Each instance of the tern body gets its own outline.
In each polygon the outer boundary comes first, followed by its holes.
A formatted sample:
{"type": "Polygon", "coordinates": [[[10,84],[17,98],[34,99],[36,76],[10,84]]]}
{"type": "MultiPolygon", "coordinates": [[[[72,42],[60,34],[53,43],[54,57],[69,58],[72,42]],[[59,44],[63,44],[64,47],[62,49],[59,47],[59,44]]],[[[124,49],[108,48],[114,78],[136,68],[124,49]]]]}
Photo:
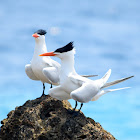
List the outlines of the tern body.
{"type": "MultiPolygon", "coordinates": [[[[45,44],[40,45],[42,44],[36,44],[34,53],[33,57],[31,61],[31,67],[33,72],[38,79],[43,83],[47,83],[55,85],[58,85],[59,84],[59,80],[54,81],[54,80],[48,78],[46,74],[45,76],[45,69],[47,72],[47,68],[49,72],[49,68],[53,68],[57,70],[55,71],[59,72],[55,75],[59,77],[56,77],[56,79],[59,79],[60,64],[53,60],[49,57],[44,57],[44,58],[39,57],[39,54],[43,52],[43,53],[47,52],[47,50],[45,42],[43,43],[45,44]],[[39,47],[40,46],[42,47],[39,47]]],[[[51,73],[51,70],[50,71],[51,73]]]]}
{"type": "Polygon", "coordinates": [[[77,100],[79,102],[81,102],[81,105],[80,110],[84,102],[85,103],[86,103],[90,101],[94,101],[96,100],[104,94],[108,92],[124,89],[129,87],[114,89],[110,89],[104,90],[104,88],[109,87],[116,84],[124,81],[133,77],[133,76],[128,77],[121,79],[113,81],[114,82],[107,83],[107,81],[109,78],[111,74],[111,69],[109,69],[107,73],[100,79],[95,80],[91,80],[87,78],[81,76],[76,73],[74,66],[74,56],[75,52],[72,41],[70,43],[63,47],[56,50],[56,51],[48,53],[41,54],[40,56],[55,56],[60,58],[61,60],[60,82],[60,85],[54,88],[49,90],[49,95],[59,100],[63,100],[74,99],[76,102],[76,104],[75,109],[77,105],[77,100]]]}
{"type": "Polygon", "coordinates": [[[45,40],[45,36],[46,32],[45,30],[39,30],[32,35],[35,39],[35,47],[33,57],[31,61],[31,64],[27,64],[25,67],[25,71],[28,77],[33,80],[40,80],[43,84],[43,93],[44,95],[44,90],[45,88],[44,83],[48,83],[54,85],[59,85],[59,80],[60,68],[60,64],[57,62],[53,60],[48,56],[49,57],[44,57],[44,58],[39,56],[39,54],[44,53],[48,52],[47,51],[45,40]]]}

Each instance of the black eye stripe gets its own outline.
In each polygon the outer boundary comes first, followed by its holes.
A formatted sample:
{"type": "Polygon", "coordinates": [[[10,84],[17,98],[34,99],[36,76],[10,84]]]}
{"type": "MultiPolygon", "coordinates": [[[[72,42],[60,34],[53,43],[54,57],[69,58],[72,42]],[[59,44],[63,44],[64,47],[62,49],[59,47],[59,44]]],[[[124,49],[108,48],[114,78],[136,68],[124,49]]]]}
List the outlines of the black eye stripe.
{"type": "Polygon", "coordinates": [[[54,52],[58,52],[61,53],[70,51],[74,48],[73,43],[74,42],[71,42],[69,43],[63,47],[60,48],[54,51],[54,52]]]}
{"type": "Polygon", "coordinates": [[[36,33],[40,35],[45,35],[47,32],[45,30],[41,29],[38,30],[34,33],[36,33]]]}

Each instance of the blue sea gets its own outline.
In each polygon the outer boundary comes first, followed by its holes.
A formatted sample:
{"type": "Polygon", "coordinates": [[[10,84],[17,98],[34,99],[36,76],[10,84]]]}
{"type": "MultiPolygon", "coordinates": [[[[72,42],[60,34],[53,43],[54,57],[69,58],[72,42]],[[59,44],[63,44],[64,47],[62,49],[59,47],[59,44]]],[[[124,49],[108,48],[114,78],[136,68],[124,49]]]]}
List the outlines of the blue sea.
{"type": "MultiPolygon", "coordinates": [[[[104,129],[108,131],[112,134],[119,140],[140,140],[140,88],[139,84],[140,74],[140,0],[110,0],[106,1],[102,0],[79,0],[75,1],[73,0],[69,1],[61,0],[42,0],[38,1],[30,0],[31,1],[23,0],[19,1],[15,0],[0,1],[0,121],[7,117],[8,112],[12,110],[17,106],[23,105],[28,100],[32,100],[42,95],[42,83],[38,81],[33,81],[28,78],[25,73],[25,65],[29,63],[33,55],[35,43],[35,41],[32,35],[35,31],[41,28],[47,30],[46,39],[46,44],[49,51],[53,51],[56,49],[65,45],[71,41],[74,41],[74,45],[76,49],[75,64],[76,71],[80,74],[97,74],[100,76],[91,78],[93,79],[101,78],[111,67],[112,71],[111,77],[108,80],[110,81],[133,75],[136,77],[112,87],[112,88],[131,87],[130,89],[109,93],[103,96],[97,101],[84,104],[82,111],[87,117],[91,117],[102,125],[104,129]]],[[[46,84],[46,89],[45,93],[47,94],[50,87],[51,86],[46,84]]],[[[74,108],[75,103],[74,101],[69,100],[74,108]]],[[[56,61],[61,62],[56,57],[56,61]]]]}

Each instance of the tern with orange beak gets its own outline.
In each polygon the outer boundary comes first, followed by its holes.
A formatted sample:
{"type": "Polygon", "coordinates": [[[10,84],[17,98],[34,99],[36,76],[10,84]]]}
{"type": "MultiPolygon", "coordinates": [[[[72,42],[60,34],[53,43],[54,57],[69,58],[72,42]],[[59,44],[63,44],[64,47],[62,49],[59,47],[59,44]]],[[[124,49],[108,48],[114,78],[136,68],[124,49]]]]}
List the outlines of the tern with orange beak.
{"type": "Polygon", "coordinates": [[[60,65],[59,63],[53,60],[48,56],[49,57],[39,57],[39,54],[47,52],[46,44],[45,41],[45,37],[46,31],[41,29],[37,31],[32,35],[35,39],[35,47],[33,57],[31,61],[31,64],[27,64],[25,67],[25,71],[28,77],[33,80],[38,80],[42,82],[43,84],[43,91],[42,95],[44,95],[45,85],[44,83],[50,83],[52,88],[52,85],[59,85],[59,81],[60,65]]]}
{"type": "Polygon", "coordinates": [[[130,87],[119,88],[117,89],[110,89],[104,90],[104,88],[114,85],[129,79],[133,77],[133,76],[128,77],[117,80],[107,83],[107,81],[109,78],[111,74],[111,69],[109,69],[107,73],[100,79],[95,80],[91,80],[87,78],[81,76],[76,73],[74,66],[74,58],[75,50],[73,46],[73,42],[70,42],[70,43],[63,47],[58,49],[53,52],[46,53],[39,55],[42,56],[55,56],[61,59],[61,63],[60,80],[60,85],[49,90],[49,95],[59,100],[63,100],[74,99],[76,102],[76,104],[74,110],[75,110],[77,106],[77,101],[81,103],[81,106],[79,110],[80,111],[83,105],[83,103],[86,103],[90,101],[94,101],[96,100],[104,94],[109,92],[123,89],[128,88],[130,87]]]}

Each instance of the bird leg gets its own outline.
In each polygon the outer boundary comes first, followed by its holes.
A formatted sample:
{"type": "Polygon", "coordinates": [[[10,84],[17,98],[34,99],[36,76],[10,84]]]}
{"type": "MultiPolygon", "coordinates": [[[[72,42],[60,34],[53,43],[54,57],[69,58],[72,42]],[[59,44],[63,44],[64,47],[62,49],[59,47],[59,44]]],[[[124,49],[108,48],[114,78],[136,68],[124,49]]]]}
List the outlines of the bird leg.
{"type": "Polygon", "coordinates": [[[75,108],[73,109],[73,113],[74,112],[78,104],[77,105],[77,101],[76,100],[75,108]]]}
{"type": "Polygon", "coordinates": [[[43,91],[42,96],[46,95],[44,94],[45,88],[45,84],[43,82],[43,91]]]}
{"type": "Polygon", "coordinates": [[[51,86],[50,88],[52,88],[52,83],[51,86]]]}
{"type": "Polygon", "coordinates": [[[73,115],[71,116],[75,117],[78,116],[79,113],[83,105],[83,103],[81,103],[81,106],[79,110],[77,111],[79,112],[75,112],[75,110],[77,106],[77,100],[76,103],[74,110],[73,108],[73,115]]]}
{"type": "Polygon", "coordinates": [[[81,103],[81,106],[79,110],[78,111],[79,113],[83,105],[83,103],[81,103]]]}
{"type": "Polygon", "coordinates": [[[78,104],[77,105],[77,101],[76,100],[75,108],[72,109],[74,110],[68,110],[69,114],[73,114],[73,116],[74,116],[78,115],[77,114],[75,111],[75,110],[78,104]],[[76,114],[76,115],[75,115],[75,114],[76,114]]]}

